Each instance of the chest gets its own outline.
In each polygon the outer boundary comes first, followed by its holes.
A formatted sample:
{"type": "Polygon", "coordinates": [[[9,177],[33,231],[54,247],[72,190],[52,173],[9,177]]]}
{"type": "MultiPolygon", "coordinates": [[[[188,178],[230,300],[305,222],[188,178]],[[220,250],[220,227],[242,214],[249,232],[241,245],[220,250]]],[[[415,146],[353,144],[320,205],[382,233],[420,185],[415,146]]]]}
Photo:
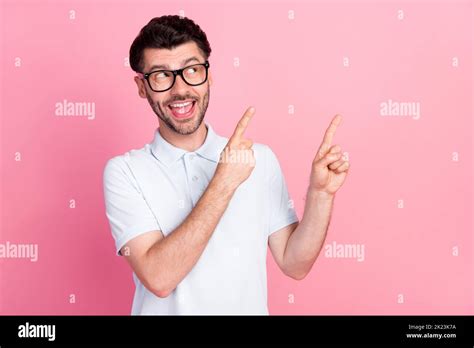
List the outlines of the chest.
{"type": "MultiPolygon", "coordinates": [[[[207,188],[215,173],[217,163],[196,156],[194,157],[184,157],[170,166],[165,166],[157,161],[151,161],[141,162],[132,168],[145,200],[159,223],[162,233],[166,236],[179,226],[191,212],[207,188]]],[[[261,168],[257,165],[248,179],[240,185],[233,195],[210,240],[210,244],[217,244],[221,246],[230,245],[234,247],[245,247],[247,243],[258,244],[266,241],[267,216],[269,216],[267,200],[269,194],[261,168]]]]}

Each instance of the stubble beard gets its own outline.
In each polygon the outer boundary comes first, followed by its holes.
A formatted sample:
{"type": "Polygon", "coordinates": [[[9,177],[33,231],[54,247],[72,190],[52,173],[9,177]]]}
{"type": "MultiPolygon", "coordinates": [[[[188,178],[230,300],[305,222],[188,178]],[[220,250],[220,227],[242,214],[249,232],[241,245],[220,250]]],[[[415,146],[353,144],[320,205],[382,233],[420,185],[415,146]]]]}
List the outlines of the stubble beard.
{"type": "MultiPolygon", "coordinates": [[[[165,108],[167,108],[166,113],[161,106],[159,102],[154,102],[147,90],[146,93],[147,99],[154,112],[165,124],[168,128],[177,133],[181,135],[186,135],[194,133],[199,127],[203,121],[206,112],[208,107],[210,94],[210,87],[208,86],[207,92],[203,97],[202,102],[196,101],[195,112],[197,112],[197,117],[196,115],[189,119],[181,120],[183,121],[177,120],[170,115],[171,111],[166,105],[165,108]]],[[[197,100],[192,97],[187,97],[174,101],[178,102],[183,100],[190,99],[197,100]]]]}

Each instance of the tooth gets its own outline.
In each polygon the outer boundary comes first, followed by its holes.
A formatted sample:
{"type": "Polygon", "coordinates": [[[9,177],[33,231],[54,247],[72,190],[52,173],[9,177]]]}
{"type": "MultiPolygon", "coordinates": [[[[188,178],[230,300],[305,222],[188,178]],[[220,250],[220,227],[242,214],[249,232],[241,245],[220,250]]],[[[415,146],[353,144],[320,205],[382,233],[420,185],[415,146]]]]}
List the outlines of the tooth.
{"type": "Polygon", "coordinates": [[[177,104],[171,104],[172,107],[183,107],[188,105],[192,103],[193,102],[185,102],[187,103],[177,104]]]}

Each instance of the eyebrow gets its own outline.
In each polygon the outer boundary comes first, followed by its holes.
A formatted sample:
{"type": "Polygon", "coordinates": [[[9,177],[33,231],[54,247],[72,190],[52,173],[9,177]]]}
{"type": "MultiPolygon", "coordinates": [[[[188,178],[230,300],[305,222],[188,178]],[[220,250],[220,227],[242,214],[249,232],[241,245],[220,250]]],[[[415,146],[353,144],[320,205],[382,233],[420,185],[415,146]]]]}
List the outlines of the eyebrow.
{"type": "MultiPolygon", "coordinates": [[[[155,63],[150,69],[150,71],[152,71],[156,69],[169,69],[169,66],[165,64],[161,64],[157,65],[155,63]]],[[[199,60],[197,57],[193,56],[193,57],[188,58],[182,61],[181,64],[183,66],[188,63],[195,60],[195,61],[199,62],[199,60]]]]}

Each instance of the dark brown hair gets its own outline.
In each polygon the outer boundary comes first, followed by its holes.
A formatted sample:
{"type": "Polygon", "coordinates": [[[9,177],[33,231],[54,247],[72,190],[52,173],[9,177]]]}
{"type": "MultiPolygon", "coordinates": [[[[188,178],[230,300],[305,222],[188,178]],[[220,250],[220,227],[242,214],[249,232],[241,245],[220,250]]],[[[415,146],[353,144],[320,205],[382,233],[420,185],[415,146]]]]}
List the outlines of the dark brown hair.
{"type": "Polygon", "coordinates": [[[142,28],[130,47],[129,58],[131,68],[136,72],[143,72],[143,51],[147,48],[156,48],[171,49],[182,44],[192,41],[196,43],[206,61],[211,53],[211,48],[206,35],[196,23],[190,19],[176,15],[165,15],[160,17],[156,17],[150,20],[148,24],[142,28]]]}

